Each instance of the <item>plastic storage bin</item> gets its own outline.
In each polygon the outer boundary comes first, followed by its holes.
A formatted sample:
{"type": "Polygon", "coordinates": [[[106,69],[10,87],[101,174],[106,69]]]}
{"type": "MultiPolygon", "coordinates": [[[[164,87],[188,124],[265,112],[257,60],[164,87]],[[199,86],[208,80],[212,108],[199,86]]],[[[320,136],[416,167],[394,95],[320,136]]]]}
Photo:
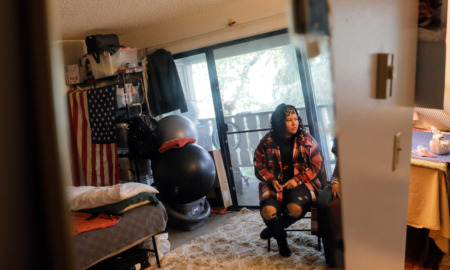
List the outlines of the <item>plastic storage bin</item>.
{"type": "Polygon", "coordinates": [[[128,64],[136,66],[138,65],[137,48],[135,47],[121,47],[114,55],[110,55],[110,53],[105,51],[100,54],[100,63],[97,63],[94,58],[90,53],[88,57],[90,64],[90,69],[94,77],[94,79],[98,79],[118,74],[118,70],[128,64]]]}

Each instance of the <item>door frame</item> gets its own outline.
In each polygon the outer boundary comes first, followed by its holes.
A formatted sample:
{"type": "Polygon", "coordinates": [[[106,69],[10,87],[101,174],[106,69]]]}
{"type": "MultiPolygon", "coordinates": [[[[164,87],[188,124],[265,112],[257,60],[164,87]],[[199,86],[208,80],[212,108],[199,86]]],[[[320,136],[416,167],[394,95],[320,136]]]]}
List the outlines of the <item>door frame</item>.
{"type": "MultiPolygon", "coordinates": [[[[249,130],[233,132],[228,132],[228,127],[225,121],[225,117],[223,112],[222,101],[220,95],[220,90],[213,52],[214,50],[229,46],[289,33],[287,29],[284,29],[275,31],[235,40],[186,52],[178,53],[173,55],[174,60],[200,54],[204,54],[206,59],[213,102],[221,152],[223,159],[229,186],[231,191],[230,193],[233,204],[230,210],[238,210],[243,207],[250,208],[259,208],[259,206],[239,205],[237,196],[237,192],[233,172],[230,150],[228,144],[227,135],[242,133],[252,132],[261,130],[249,130]]],[[[299,71],[299,75],[302,86],[302,91],[304,98],[308,124],[304,127],[308,127],[311,134],[318,142],[321,145],[325,146],[322,152],[329,161],[328,151],[326,142],[322,142],[318,125],[318,117],[316,107],[316,103],[314,99],[312,78],[311,77],[311,71],[307,60],[305,52],[296,47],[296,55],[299,71]]]]}

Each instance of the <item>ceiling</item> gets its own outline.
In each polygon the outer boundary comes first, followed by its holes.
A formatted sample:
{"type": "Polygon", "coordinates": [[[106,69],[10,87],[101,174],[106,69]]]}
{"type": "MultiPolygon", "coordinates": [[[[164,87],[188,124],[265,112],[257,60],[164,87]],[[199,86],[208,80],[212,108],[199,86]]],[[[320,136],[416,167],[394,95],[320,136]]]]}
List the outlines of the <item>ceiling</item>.
{"type": "Polygon", "coordinates": [[[84,40],[86,36],[94,34],[108,34],[113,33],[118,35],[139,30],[175,20],[181,17],[211,9],[236,0],[51,0],[52,6],[55,13],[55,22],[61,33],[61,40],[84,40]]]}

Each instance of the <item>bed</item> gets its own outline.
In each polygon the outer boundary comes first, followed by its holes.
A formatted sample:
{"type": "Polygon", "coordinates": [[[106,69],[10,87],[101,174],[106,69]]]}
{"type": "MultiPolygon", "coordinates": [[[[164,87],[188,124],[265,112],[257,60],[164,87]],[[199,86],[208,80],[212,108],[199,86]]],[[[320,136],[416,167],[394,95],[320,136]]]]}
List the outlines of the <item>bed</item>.
{"type": "MultiPolygon", "coordinates": [[[[111,187],[81,187],[77,188],[71,187],[69,192],[67,192],[71,210],[75,214],[80,212],[90,215],[94,218],[107,212],[109,216],[118,217],[115,223],[104,228],[90,229],[79,231],[73,225],[73,243],[75,260],[77,263],[77,269],[87,269],[103,261],[138,245],[151,239],[155,248],[155,236],[165,230],[168,218],[165,208],[162,203],[156,199],[157,190],[147,185],[136,183],[130,185],[119,184],[111,187]]],[[[158,252],[154,249],[147,249],[155,253],[158,265],[159,265],[158,252]]]]}

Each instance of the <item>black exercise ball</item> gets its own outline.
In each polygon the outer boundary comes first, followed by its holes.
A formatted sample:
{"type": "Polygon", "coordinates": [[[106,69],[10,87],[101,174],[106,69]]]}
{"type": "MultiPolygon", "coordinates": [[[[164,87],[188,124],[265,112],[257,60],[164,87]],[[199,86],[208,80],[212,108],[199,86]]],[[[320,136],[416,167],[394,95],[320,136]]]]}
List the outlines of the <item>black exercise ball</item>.
{"type": "Polygon", "coordinates": [[[198,133],[196,127],[192,121],[188,118],[184,116],[178,115],[170,115],[163,118],[158,122],[159,136],[160,144],[174,139],[183,138],[193,138],[198,141],[198,133]]]}
{"type": "Polygon", "coordinates": [[[153,175],[156,186],[160,193],[163,201],[178,203],[188,203],[199,199],[206,195],[211,189],[214,183],[216,173],[214,161],[209,153],[199,145],[193,143],[189,143],[181,148],[173,148],[168,150],[161,155],[153,171],[153,175]]]}

